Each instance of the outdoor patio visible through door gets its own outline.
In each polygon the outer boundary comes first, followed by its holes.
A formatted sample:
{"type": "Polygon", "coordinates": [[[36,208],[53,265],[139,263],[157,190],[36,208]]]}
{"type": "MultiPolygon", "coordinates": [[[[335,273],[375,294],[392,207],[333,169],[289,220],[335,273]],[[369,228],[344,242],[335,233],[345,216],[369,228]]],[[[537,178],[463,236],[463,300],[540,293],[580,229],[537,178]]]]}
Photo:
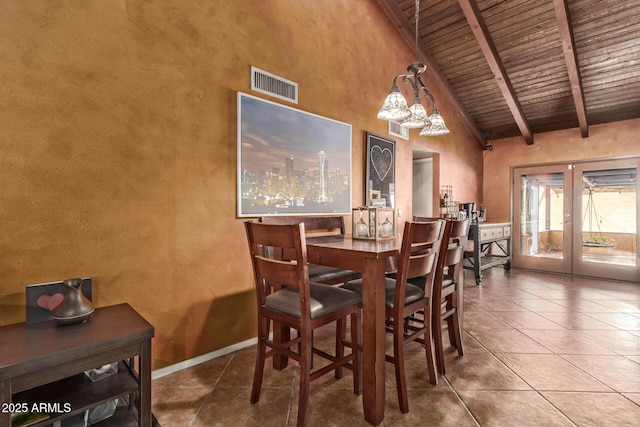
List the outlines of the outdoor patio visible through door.
{"type": "Polygon", "coordinates": [[[513,266],[519,267],[639,282],[638,227],[639,199],[638,195],[637,176],[640,159],[620,159],[614,160],[569,164],[523,167],[513,169],[514,186],[513,191],[514,208],[513,229],[513,266]]]}

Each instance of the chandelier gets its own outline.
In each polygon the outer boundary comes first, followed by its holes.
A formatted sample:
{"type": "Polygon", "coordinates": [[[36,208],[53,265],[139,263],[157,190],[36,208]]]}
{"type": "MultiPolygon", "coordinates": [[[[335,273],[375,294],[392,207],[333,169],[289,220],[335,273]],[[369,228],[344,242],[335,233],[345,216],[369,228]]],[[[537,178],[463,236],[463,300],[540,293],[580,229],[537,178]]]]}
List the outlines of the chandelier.
{"type": "Polygon", "coordinates": [[[408,128],[422,128],[419,135],[428,136],[436,136],[450,133],[437,109],[435,98],[423,82],[420,75],[428,68],[418,60],[418,28],[420,0],[415,1],[415,62],[407,67],[408,74],[399,74],[394,77],[391,90],[377,116],[378,118],[390,121],[399,122],[401,126],[408,128]],[[413,99],[412,104],[409,108],[407,101],[400,91],[397,84],[400,77],[402,83],[409,82],[413,89],[413,99]],[[426,109],[422,104],[419,97],[422,92],[431,100],[432,106],[431,114],[428,114],[426,109]]]}

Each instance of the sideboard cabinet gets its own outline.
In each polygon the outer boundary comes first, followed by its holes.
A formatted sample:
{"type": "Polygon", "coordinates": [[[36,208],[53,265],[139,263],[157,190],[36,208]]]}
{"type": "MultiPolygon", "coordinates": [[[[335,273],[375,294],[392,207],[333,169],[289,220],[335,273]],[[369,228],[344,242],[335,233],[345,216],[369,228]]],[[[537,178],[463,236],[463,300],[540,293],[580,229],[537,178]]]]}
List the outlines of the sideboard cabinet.
{"type": "Polygon", "coordinates": [[[148,427],[152,426],[151,401],[151,342],[155,328],[126,303],[97,309],[87,322],[75,325],[61,326],[52,321],[29,325],[21,323],[0,327],[0,401],[3,409],[0,413],[0,427],[11,427],[11,412],[22,412],[28,410],[44,418],[30,426],[46,426],[120,397],[128,401],[128,406],[120,407],[112,417],[105,421],[107,425],[121,426],[136,422],[140,426],[148,427]],[[116,361],[120,362],[118,372],[108,377],[92,382],[84,372],[116,361]]]}
{"type": "Polygon", "coordinates": [[[481,272],[485,269],[499,265],[503,265],[505,270],[509,270],[511,266],[511,223],[471,223],[467,240],[473,245],[473,249],[465,252],[465,258],[464,269],[473,270],[476,284],[480,285],[482,278],[481,272]]]}

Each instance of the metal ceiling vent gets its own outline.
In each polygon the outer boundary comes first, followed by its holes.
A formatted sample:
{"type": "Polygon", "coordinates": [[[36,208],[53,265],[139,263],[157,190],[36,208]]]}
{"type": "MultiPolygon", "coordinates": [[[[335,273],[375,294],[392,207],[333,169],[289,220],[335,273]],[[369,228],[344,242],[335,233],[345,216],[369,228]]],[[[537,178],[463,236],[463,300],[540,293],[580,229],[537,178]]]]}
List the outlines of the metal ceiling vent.
{"type": "Polygon", "coordinates": [[[251,68],[251,89],[254,91],[259,92],[297,104],[298,104],[298,84],[260,69],[253,66],[251,68]]]}
{"type": "Polygon", "coordinates": [[[389,134],[408,140],[409,138],[409,128],[402,127],[398,122],[389,121],[388,124],[389,129],[388,130],[389,134]]]}

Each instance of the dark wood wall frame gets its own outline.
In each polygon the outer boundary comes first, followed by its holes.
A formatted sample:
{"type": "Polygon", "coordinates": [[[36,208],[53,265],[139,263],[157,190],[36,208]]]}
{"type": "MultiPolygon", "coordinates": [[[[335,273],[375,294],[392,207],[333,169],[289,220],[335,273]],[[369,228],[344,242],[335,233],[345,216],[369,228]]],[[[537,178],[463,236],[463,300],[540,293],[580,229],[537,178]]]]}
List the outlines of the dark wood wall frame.
{"type": "Polygon", "coordinates": [[[395,208],[395,141],[366,131],[366,151],[365,156],[366,160],[365,191],[365,205],[372,206],[372,194],[377,196],[379,193],[379,198],[386,200],[386,207],[395,208]]]}

